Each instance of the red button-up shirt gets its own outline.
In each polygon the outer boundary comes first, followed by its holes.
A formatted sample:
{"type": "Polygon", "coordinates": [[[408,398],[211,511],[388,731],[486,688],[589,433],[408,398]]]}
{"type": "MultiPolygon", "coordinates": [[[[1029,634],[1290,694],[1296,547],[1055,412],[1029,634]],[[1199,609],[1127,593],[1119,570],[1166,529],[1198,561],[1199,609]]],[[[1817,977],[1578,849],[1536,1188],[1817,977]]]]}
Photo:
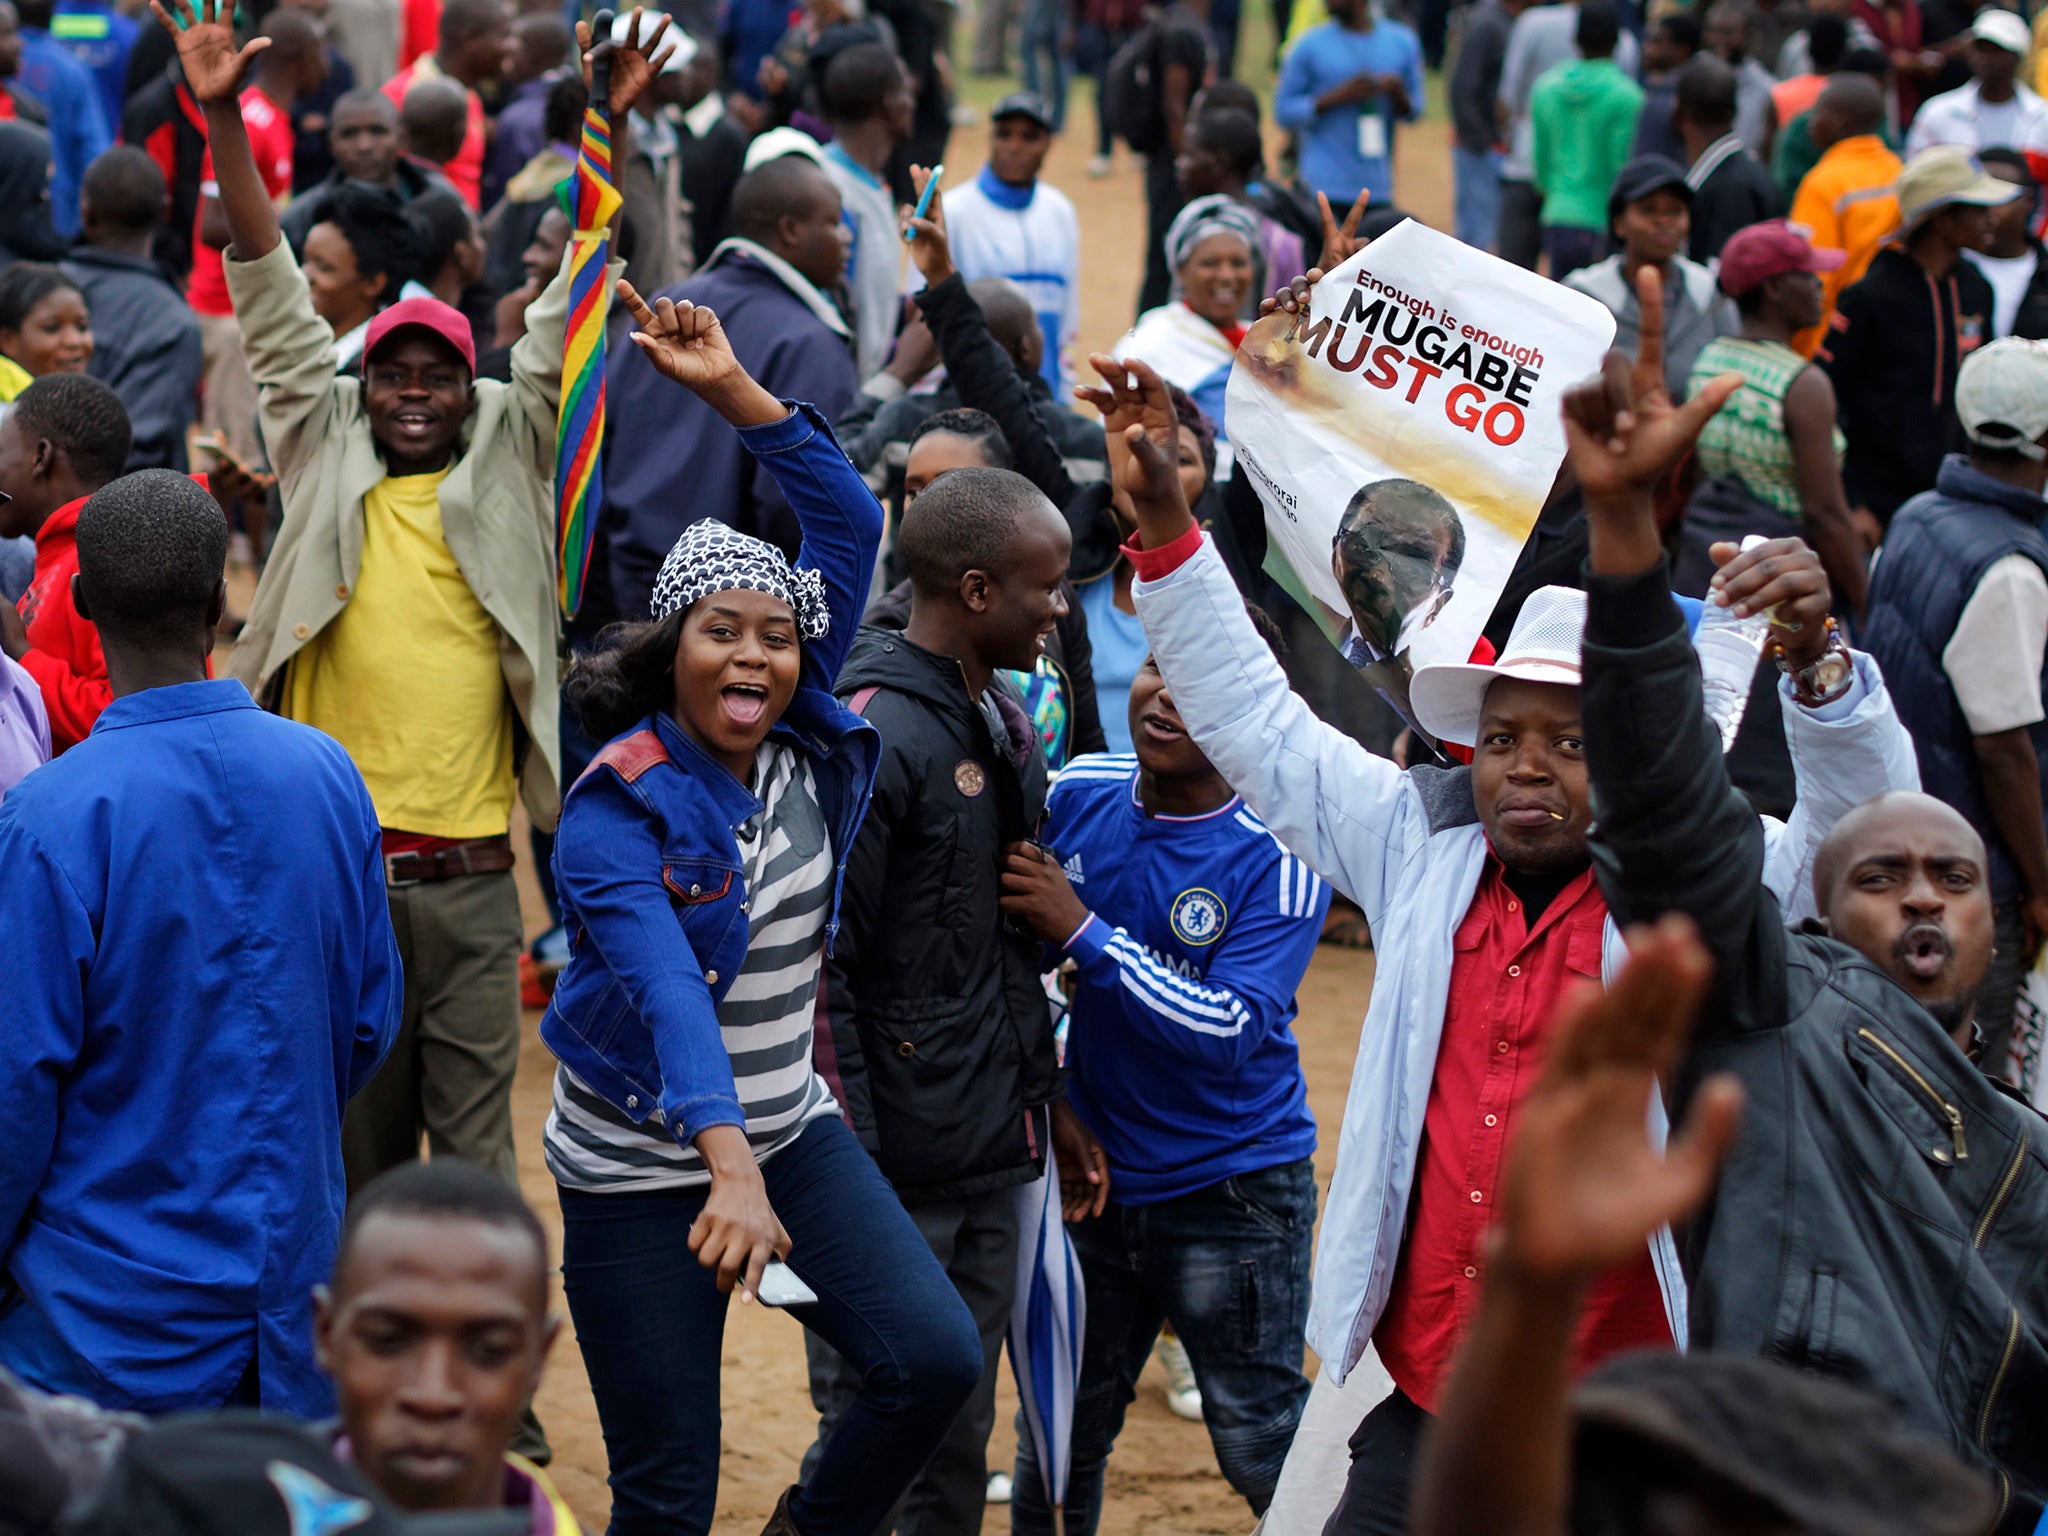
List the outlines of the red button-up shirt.
{"type": "MultiPolygon", "coordinates": [[[[1590,869],[1565,886],[1530,927],[1522,903],[1505,882],[1502,864],[1489,853],[1478,891],[1457,932],[1443,1034],[1428,1100],[1409,1231],[1374,1342],[1396,1385],[1419,1406],[1433,1413],[1453,1356],[1476,1308],[1481,1280],[1483,1235],[1489,1224],[1515,1106],[1542,1069],[1543,1051],[1558,1001],[1575,980],[1600,977],[1606,904],[1590,869]]],[[[1601,1277],[1590,1291],[1579,1329],[1574,1368],[1580,1371],[1621,1350],[1673,1342],[1647,1245],[1634,1259],[1601,1277]]]]}

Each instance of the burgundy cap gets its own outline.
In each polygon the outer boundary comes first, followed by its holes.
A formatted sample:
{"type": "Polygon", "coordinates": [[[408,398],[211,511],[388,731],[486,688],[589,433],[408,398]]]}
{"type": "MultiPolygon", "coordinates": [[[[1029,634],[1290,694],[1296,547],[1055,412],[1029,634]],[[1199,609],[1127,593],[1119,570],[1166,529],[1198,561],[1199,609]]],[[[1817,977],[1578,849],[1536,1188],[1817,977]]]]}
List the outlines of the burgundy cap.
{"type": "Polygon", "coordinates": [[[382,310],[368,322],[362,355],[366,365],[385,340],[398,331],[412,327],[420,327],[443,339],[455,348],[473,375],[476,367],[475,348],[470,323],[457,310],[436,298],[422,296],[403,300],[382,310]]]}
{"type": "Polygon", "coordinates": [[[1771,277],[1790,272],[1824,273],[1840,269],[1848,259],[1843,251],[1813,247],[1804,229],[1781,219],[1750,225],[1731,236],[1720,254],[1719,284],[1729,296],[1740,296],[1771,277]]]}

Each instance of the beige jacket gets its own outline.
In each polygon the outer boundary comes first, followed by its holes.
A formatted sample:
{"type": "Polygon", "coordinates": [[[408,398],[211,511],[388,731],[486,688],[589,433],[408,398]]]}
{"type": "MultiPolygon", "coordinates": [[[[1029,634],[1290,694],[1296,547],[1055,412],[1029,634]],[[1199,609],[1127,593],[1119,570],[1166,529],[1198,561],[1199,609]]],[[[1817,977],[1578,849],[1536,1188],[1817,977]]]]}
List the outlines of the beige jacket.
{"type": "MultiPolygon", "coordinates": [[[[275,707],[287,662],[344,608],[359,570],[364,533],[363,495],[386,475],[355,378],[337,376],[333,335],[312,307],[307,285],[285,241],[254,262],[225,258],[226,280],[259,394],[261,430],[280,483],[284,515],[233,659],[232,671],[262,702],[275,707]]],[[[498,628],[502,674],[522,729],[518,755],[522,800],[535,826],[553,828],[560,802],[558,713],[559,633],[555,567],[554,450],[568,302],[567,255],[563,269],[527,313],[528,333],[512,350],[512,382],[479,380],[454,464],[439,493],[444,533],[457,564],[498,628]]],[[[614,262],[606,275],[606,304],[623,264],[614,262]]]]}

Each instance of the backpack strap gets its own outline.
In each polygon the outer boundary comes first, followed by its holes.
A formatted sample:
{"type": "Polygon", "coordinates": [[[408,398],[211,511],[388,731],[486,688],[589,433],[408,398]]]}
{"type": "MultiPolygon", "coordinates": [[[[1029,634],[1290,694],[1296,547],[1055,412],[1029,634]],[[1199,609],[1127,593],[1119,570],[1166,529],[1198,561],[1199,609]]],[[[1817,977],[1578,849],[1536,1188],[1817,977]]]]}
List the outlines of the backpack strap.
{"type": "Polygon", "coordinates": [[[872,685],[858,690],[848,699],[846,707],[853,713],[864,717],[865,709],[880,690],[879,685],[872,685]]]}

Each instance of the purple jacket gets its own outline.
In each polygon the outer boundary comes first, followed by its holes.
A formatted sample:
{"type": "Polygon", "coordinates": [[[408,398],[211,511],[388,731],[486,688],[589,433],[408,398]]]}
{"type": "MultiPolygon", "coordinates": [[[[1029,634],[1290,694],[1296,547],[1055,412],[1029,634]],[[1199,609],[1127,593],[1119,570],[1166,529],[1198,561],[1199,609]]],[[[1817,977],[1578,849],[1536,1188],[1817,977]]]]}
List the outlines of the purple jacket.
{"type": "Polygon", "coordinates": [[[0,653],[0,798],[27,774],[48,761],[53,752],[46,712],[39,687],[31,675],[14,660],[0,653]]]}

